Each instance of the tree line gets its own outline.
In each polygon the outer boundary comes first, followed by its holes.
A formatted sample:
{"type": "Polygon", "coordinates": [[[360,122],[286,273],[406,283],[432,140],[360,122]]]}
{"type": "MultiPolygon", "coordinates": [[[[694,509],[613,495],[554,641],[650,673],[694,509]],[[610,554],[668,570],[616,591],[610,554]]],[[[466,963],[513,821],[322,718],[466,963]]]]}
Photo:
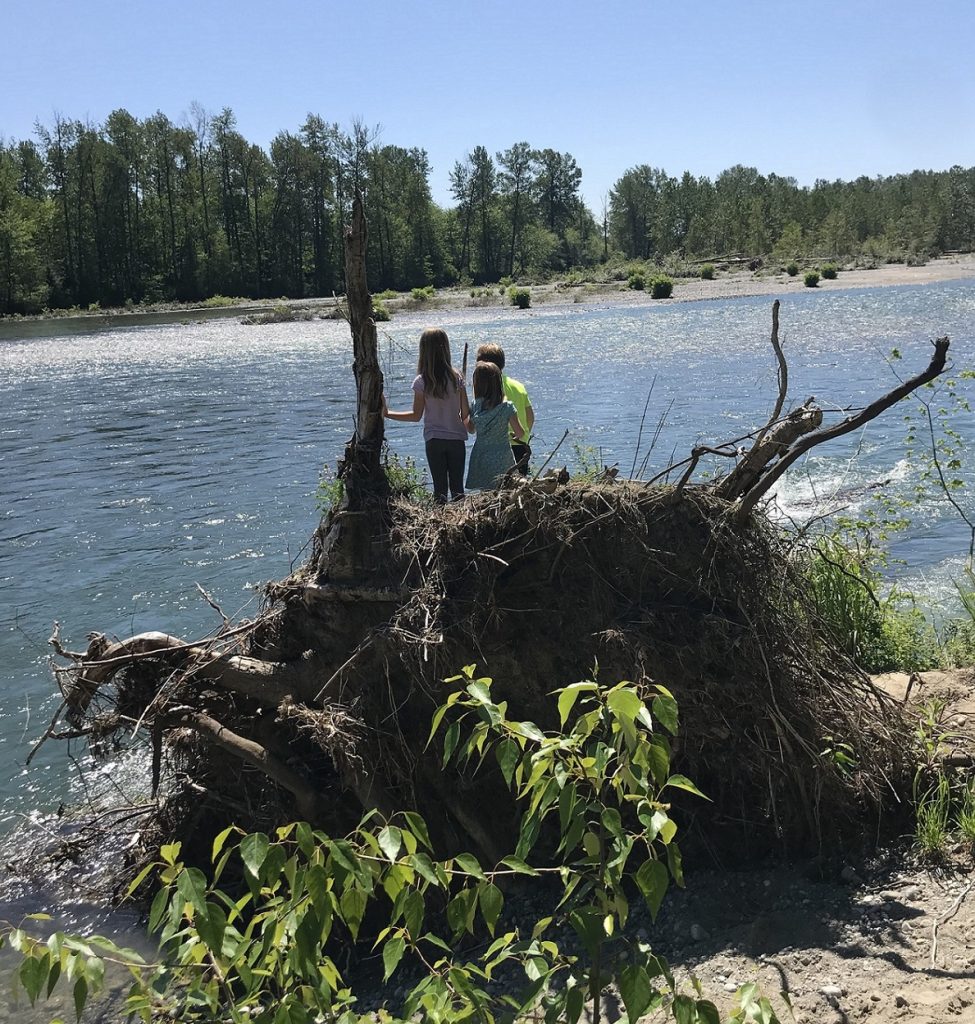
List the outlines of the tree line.
{"type": "Polygon", "coordinates": [[[346,130],[311,113],[296,132],[281,131],[266,149],[243,138],[230,108],[213,115],[195,103],[179,124],[159,112],[140,121],[124,110],[113,111],[102,125],[56,117],[52,125],[38,125],[33,139],[0,143],[0,313],[35,312],[43,308],[200,300],[216,294],[253,297],[326,295],[343,290],[342,234],[356,189],[364,191],[369,227],[368,278],[376,290],[545,276],[611,261],[708,258],[731,254],[795,258],[810,252],[841,260],[857,254],[902,259],[945,251],[975,249],[975,167],[800,185],[794,179],[735,165],[712,180],[685,172],[679,179],[647,164],[625,170],[595,213],[580,198],[582,171],[572,154],[518,142],[495,155],[477,145],[449,172],[453,206],[441,207],[431,199],[429,158],[423,148],[383,145],[362,123],[346,130]]]}

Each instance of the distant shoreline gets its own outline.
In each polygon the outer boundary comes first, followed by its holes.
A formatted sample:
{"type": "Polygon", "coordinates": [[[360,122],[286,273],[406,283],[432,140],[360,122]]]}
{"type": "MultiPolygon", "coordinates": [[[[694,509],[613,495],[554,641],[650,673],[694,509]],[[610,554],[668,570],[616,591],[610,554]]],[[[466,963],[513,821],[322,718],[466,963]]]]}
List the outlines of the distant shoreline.
{"type": "MultiPolygon", "coordinates": [[[[628,289],[624,282],[569,284],[563,281],[537,285],[525,285],[531,293],[533,306],[562,304],[640,306],[875,287],[918,285],[975,278],[975,252],[936,258],[919,267],[893,263],[870,269],[840,270],[835,280],[822,279],[814,290],[805,286],[802,272],[796,276],[748,270],[716,271],[713,280],[675,277],[673,296],[666,300],[652,300],[648,292],[628,289]]],[[[47,321],[88,321],[149,318],[196,320],[259,313],[283,305],[305,313],[304,319],[318,315],[332,320],[343,296],[294,299],[246,299],[226,305],[159,303],[149,307],[108,308],[89,311],[52,312],[33,315],[0,317],[0,326],[47,321]]],[[[510,309],[513,316],[525,314],[509,305],[505,290],[494,284],[475,288],[456,286],[437,290],[429,302],[418,302],[407,292],[383,301],[391,315],[441,310],[510,309]]]]}

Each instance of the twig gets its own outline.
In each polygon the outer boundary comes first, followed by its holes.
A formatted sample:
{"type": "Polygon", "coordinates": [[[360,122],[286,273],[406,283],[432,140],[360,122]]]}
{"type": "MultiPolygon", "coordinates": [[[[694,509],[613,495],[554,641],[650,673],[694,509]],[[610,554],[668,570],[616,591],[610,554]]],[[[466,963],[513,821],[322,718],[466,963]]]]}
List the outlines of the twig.
{"type": "Polygon", "coordinates": [[[936,960],[938,939],[938,930],[941,924],[945,923],[953,917],[960,907],[960,905],[975,885],[975,878],[962,890],[950,908],[942,915],[934,920],[932,927],[932,942],[930,960],[932,968],[937,966],[936,960]]]}
{"type": "Polygon", "coordinates": [[[563,433],[562,437],[556,446],[533,476],[531,480],[537,480],[541,473],[559,450],[561,446],[569,435],[569,431],[567,428],[563,433]]]}
{"type": "Polygon", "coordinates": [[[637,440],[630,474],[630,478],[633,478],[635,472],[641,444],[644,425],[652,394],[656,380],[656,374],[651,383],[642,416],[640,421],[637,440]]]}

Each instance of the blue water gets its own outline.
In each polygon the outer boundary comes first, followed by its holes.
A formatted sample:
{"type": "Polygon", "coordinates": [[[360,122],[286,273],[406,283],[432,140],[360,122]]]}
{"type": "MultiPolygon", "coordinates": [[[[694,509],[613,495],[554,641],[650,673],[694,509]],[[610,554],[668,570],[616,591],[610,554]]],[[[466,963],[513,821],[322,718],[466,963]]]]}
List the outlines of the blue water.
{"type": "MultiPolygon", "coordinates": [[[[121,635],[154,628],[193,637],[219,622],[195,588],[199,582],[231,616],[256,611],[255,584],[284,576],[299,558],[318,518],[314,496],[322,464],[335,461],[352,428],[351,343],[345,323],[325,321],[251,327],[225,318],[204,323],[127,326],[70,334],[76,325],[0,326],[0,620],[0,829],[13,825],[20,814],[79,796],[62,746],[49,743],[29,772],[22,762],[54,708],[46,640],[56,619],[66,645],[83,648],[89,630],[121,635]]],[[[508,355],[509,371],[528,386],[537,416],[536,463],[570,430],[554,464],[573,461],[573,445],[588,446],[627,476],[632,466],[641,413],[655,379],[639,461],[663,411],[670,409],[647,468],[649,476],[695,443],[730,439],[764,422],[774,400],[777,374],[768,343],[771,299],[742,299],[641,307],[543,306],[528,312],[500,309],[403,316],[379,326],[390,407],[409,408],[418,332],[431,321],[448,329],[458,366],[463,343],[501,342],[508,355]]],[[[813,394],[826,409],[862,405],[896,383],[886,355],[896,346],[905,356],[893,369],[908,375],[928,365],[931,338],[948,333],[956,369],[971,366],[975,325],[975,281],[933,285],[790,295],[782,300],[781,331],[790,364],[791,397],[796,403],[813,394]]],[[[778,490],[784,512],[805,519],[834,495],[856,509],[863,484],[887,478],[906,496],[919,472],[903,455],[903,410],[898,409],[798,466],[778,490]]],[[[936,605],[949,597],[967,545],[967,530],[942,499],[915,508],[915,524],[894,546],[906,578],[936,605]]],[[[422,460],[421,432],[415,425],[390,423],[389,439],[395,450],[422,460]]],[[[968,413],[955,426],[975,444],[975,424],[968,413]]],[[[138,771],[130,782],[116,770],[112,782],[139,787],[138,771]]]]}

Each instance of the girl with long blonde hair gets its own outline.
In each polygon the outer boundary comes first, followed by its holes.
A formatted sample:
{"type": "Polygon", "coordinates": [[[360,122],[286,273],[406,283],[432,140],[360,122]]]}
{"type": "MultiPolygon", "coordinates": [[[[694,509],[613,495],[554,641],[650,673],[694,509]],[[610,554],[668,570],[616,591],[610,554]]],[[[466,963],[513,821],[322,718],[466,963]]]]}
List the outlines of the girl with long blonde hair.
{"type": "Polygon", "coordinates": [[[465,383],[462,376],[451,364],[449,340],[445,331],[439,328],[430,328],[423,331],[420,340],[417,373],[412,385],[414,395],[412,411],[393,411],[388,409],[384,395],[383,408],[385,418],[403,422],[423,422],[426,453],[434,488],[434,498],[439,503],[446,503],[448,490],[454,500],[464,497],[464,476],[467,429],[465,424],[470,412],[465,383]]]}

